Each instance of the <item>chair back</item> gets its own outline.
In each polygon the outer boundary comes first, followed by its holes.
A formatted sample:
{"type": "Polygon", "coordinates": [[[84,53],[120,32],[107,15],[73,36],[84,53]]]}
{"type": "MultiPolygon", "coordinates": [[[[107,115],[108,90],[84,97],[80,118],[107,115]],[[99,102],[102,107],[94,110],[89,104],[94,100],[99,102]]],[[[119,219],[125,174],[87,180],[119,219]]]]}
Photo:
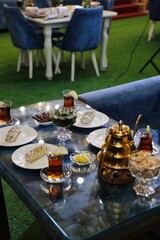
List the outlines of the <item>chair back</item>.
{"type": "Polygon", "coordinates": [[[4,13],[6,20],[8,28],[11,38],[12,42],[14,46],[24,50],[27,49],[33,50],[34,49],[40,49],[44,48],[44,43],[38,37],[34,32],[32,28],[22,14],[19,8],[14,7],[10,7],[6,5],[3,5],[4,11],[4,13]]]}
{"type": "Polygon", "coordinates": [[[106,10],[113,11],[114,7],[114,0],[99,0],[100,4],[102,5],[104,10],[106,10]]]}
{"type": "Polygon", "coordinates": [[[34,5],[40,8],[46,8],[50,7],[50,5],[49,0],[33,0],[34,5]]]}
{"type": "Polygon", "coordinates": [[[92,50],[97,48],[99,44],[101,38],[102,24],[103,18],[102,11],[102,7],[97,7],[99,8],[76,8],[74,12],[67,28],[63,38],[61,47],[63,50],[72,51],[70,52],[83,51],[92,50]]]}
{"type": "Polygon", "coordinates": [[[155,21],[160,20],[160,0],[149,0],[148,4],[149,12],[149,17],[150,19],[155,21]]]}
{"type": "Polygon", "coordinates": [[[67,5],[82,5],[82,0],[63,0],[63,4],[64,6],[67,5]]]}

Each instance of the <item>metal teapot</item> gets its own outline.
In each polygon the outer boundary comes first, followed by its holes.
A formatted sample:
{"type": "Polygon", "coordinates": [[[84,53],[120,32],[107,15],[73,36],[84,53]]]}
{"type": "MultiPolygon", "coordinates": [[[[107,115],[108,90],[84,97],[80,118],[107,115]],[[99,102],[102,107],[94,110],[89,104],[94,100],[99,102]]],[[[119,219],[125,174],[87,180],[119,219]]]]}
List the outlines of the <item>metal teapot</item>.
{"type": "Polygon", "coordinates": [[[97,156],[99,161],[98,174],[101,179],[106,182],[113,184],[122,184],[130,182],[134,179],[133,178],[129,170],[128,165],[128,161],[132,153],[133,153],[137,150],[136,149],[133,138],[134,138],[128,125],[123,125],[123,122],[120,120],[117,125],[115,125],[108,129],[108,134],[106,137],[105,142],[97,156]]]}

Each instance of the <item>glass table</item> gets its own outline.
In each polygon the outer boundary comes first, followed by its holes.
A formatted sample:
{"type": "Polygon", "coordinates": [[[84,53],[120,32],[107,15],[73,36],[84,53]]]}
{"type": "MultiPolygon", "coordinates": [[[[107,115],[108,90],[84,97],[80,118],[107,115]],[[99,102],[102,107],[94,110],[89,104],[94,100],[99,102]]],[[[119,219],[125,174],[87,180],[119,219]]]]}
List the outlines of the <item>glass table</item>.
{"type": "MultiPolygon", "coordinates": [[[[141,197],[136,195],[132,188],[134,182],[123,185],[111,185],[100,180],[97,175],[97,160],[89,171],[75,171],[71,174],[70,181],[70,187],[64,190],[65,205],[54,207],[49,204],[49,198],[45,183],[40,176],[40,169],[28,169],[17,166],[13,163],[11,157],[14,151],[21,146],[10,147],[0,146],[0,175],[8,184],[32,212],[39,221],[43,224],[44,228],[53,239],[76,239],[74,240],[101,239],[113,240],[129,237],[147,231],[160,221],[160,195],[159,180],[153,183],[157,186],[155,194],[147,198],[141,197]]],[[[37,132],[37,137],[30,143],[36,143],[43,140],[46,143],[57,145],[63,145],[57,138],[57,134],[61,128],[52,125],[46,126],[39,125],[32,117],[36,112],[54,109],[55,105],[62,105],[62,100],[55,100],[57,101],[43,102],[28,106],[23,106],[12,111],[12,115],[17,115],[21,125],[33,127],[37,132]]],[[[96,129],[86,129],[73,126],[71,129],[73,133],[72,139],[63,143],[67,147],[69,154],[77,150],[89,150],[97,154],[100,149],[93,146],[87,142],[86,138],[91,131],[96,129]]],[[[1,199],[0,218],[1,231],[0,232],[0,239],[10,239],[9,231],[2,185],[0,180],[0,195],[1,199]]],[[[77,108],[84,110],[86,105],[76,100],[77,108]]],[[[107,125],[99,127],[102,128],[116,123],[113,119],[109,119],[107,125]]],[[[64,163],[68,167],[70,163],[69,155],[65,157],[64,163]]]]}

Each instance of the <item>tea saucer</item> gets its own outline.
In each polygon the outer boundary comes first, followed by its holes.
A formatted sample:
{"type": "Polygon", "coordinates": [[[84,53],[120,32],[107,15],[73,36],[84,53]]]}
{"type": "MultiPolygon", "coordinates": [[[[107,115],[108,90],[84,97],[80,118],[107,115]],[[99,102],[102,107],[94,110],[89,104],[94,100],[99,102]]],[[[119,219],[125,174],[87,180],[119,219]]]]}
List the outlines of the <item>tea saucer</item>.
{"type": "Polygon", "coordinates": [[[50,183],[60,183],[65,182],[65,180],[71,176],[71,169],[69,167],[65,166],[63,166],[63,171],[64,175],[62,177],[55,179],[57,178],[52,178],[48,177],[48,167],[41,169],[40,174],[41,177],[45,182],[50,183]]]}
{"type": "MultiPolygon", "coordinates": [[[[69,177],[65,179],[63,187],[63,191],[66,192],[70,190],[71,186],[71,181],[72,183],[71,178],[70,179],[69,177]]],[[[48,185],[52,183],[45,182],[43,181],[40,185],[42,189],[45,193],[49,194],[48,185]]]]}
{"type": "Polygon", "coordinates": [[[19,121],[18,116],[14,115],[11,116],[11,121],[8,123],[0,123],[0,127],[9,126],[15,124],[19,121]]]}

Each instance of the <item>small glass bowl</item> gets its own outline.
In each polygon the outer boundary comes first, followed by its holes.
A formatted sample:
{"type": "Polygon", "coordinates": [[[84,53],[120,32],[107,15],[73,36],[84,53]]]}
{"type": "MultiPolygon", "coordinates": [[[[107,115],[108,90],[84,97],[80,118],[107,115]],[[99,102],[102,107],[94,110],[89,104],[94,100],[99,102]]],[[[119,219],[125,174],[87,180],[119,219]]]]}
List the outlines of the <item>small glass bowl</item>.
{"type": "Polygon", "coordinates": [[[94,153],[87,151],[77,151],[73,153],[70,156],[71,161],[75,164],[83,166],[91,164],[94,160],[95,162],[96,156],[94,153]]]}

